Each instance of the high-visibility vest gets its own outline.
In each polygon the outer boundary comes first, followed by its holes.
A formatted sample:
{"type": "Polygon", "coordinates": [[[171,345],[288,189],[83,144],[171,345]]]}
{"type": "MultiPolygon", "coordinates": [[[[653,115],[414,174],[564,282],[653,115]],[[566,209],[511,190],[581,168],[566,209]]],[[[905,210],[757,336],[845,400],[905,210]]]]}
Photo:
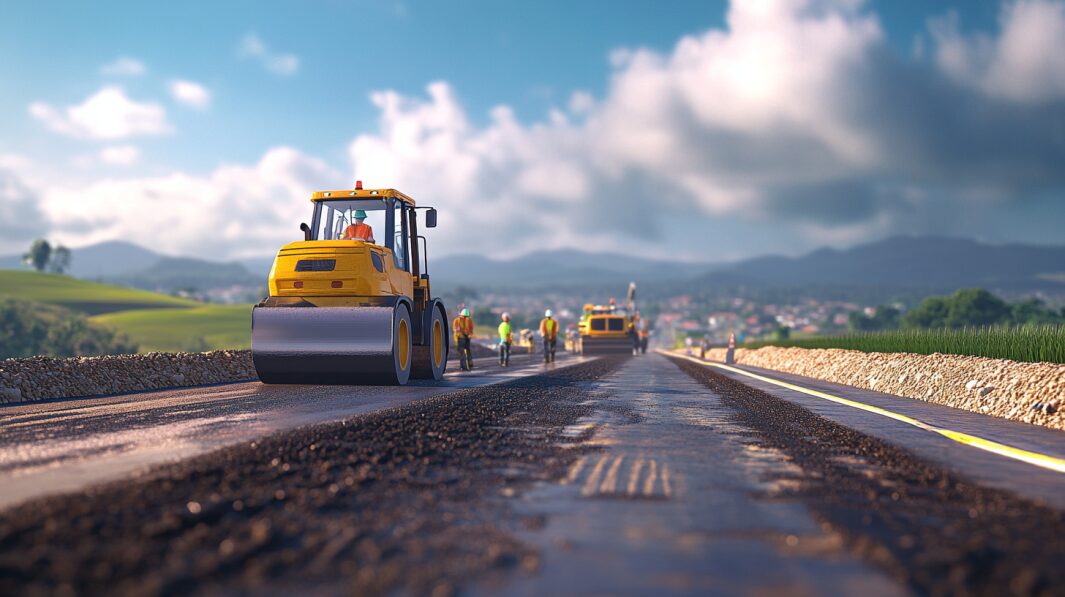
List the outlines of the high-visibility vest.
{"type": "Polygon", "coordinates": [[[458,316],[453,322],[454,337],[457,339],[463,336],[472,336],[474,328],[473,322],[471,318],[462,316],[458,316]]]}
{"type": "Polygon", "coordinates": [[[375,242],[373,235],[372,227],[370,225],[363,223],[356,223],[347,227],[344,234],[344,239],[361,240],[371,242],[375,242]]]}
{"type": "Polygon", "coordinates": [[[498,331],[499,337],[502,342],[512,342],[512,333],[511,324],[508,322],[501,322],[498,327],[498,331]]]}
{"type": "Polygon", "coordinates": [[[546,318],[541,321],[540,330],[542,336],[553,340],[557,338],[558,324],[555,320],[546,318]]]}

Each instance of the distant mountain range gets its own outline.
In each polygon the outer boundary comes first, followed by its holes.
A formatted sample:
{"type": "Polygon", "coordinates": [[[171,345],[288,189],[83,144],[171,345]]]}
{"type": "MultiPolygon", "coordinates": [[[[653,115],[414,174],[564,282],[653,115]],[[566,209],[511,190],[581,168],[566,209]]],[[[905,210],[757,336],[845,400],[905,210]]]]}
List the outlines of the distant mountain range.
{"type": "MultiPolygon", "coordinates": [[[[478,255],[453,255],[430,259],[429,272],[440,287],[453,289],[459,286],[502,289],[587,290],[609,289],[618,293],[633,279],[643,288],[658,290],[644,296],[697,291],[701,289],[838,287],[941,291],[977,286],[1015,292],[1042,290],[1065,292],[1065,246],[993,245],[965,239],[899,236],[842,250],[821,249],[800,257],[767,256],[727,263],[694,264],[574,250],[540,251],[510,260],[497,260],[478,255]]],[[[112,241],[72,250],[72,276],[155,290],[222,288],[235,285],[264,286],[271,257],[229,263],[162,255],[131,243],[112,241]]],[[[0,268],[22,268],[19,256],[0,257],[0,268]]]]}
{"type": "MultiPolygon", "coordinates": [[[[69,274],[77,278],[107,282],[132,287],[164,292],[193,288],[199,290],[236,286],[264,286],[269,266],[260,274],[252,274],[244,264],[237,262],[217,262],[192,258],[167,256],[126,241],[108,241],[72,250],[69,274]]],[[[19,269],[23,267],[20,255],[0,257],[0,269],[19,269]]]]}
{"type": "Polygon", "coordinates": [[[821,249],[801,257],[759,257],[715,268],[702,278],[707,281],[726,279],[732,284],[744,282],[760,286],[789,287],[816,286],[856,286],[913,289],[950,290],[962,287],[980,287],[1012,290],[1065,289],[1065,246],[993,245],[958,238],[898,236],[844,250],[821,249]]]}

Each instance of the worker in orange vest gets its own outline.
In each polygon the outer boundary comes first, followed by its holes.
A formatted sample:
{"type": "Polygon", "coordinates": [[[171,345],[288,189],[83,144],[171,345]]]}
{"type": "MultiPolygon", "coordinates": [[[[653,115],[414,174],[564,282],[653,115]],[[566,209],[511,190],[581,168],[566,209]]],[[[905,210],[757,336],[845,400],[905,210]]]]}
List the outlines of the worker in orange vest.
{"type": "Polygon", "coordinates": [[[540,332],[543,339],[544,353],[545,363],[549,363],[554,362],[559,328],[558,322],[553,319],[553,313],[551,309],[546,309],[544,318],[540,323],[540,332]]]}
{"type": "Polygon", "coordinates": [[[455,343],[459,351],[460,363],[460,368],[465,371],[472,370],[473,366],[471,346],[471,340],[474,330],[474,324],[468,308],[463,308],[458,317],[453,320],[453,328],[455,343]]]}
{"type": "Polygon", "coordinates": [[[343,235],[343,240],[360,240],[375,243],[372,228],[369,224],[364,223],[367,216],[365,210],[357,209],[353,215],[355,222],[347,227],[343,235]]]}

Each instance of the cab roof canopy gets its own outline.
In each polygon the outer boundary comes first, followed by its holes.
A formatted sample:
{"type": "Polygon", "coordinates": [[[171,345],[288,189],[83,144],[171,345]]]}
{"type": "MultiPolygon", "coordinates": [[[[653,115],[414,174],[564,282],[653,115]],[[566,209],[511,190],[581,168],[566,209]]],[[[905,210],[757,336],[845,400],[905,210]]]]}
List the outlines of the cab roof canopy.
{"type": "Polygon", "coordinates": [[[415,202],[412,198],[395,189],[358,189],[331,190],[317,191],[312,193],[311,202],[334,199],[372,199],[391,198],[398,199],[409,205],[414,206],[415,202]]]}

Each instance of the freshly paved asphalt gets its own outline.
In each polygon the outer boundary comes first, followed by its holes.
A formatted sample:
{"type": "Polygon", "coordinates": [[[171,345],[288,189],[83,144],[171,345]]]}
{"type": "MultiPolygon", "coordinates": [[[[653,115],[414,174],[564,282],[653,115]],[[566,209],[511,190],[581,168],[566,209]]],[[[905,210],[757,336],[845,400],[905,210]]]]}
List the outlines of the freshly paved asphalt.
{"type": "MultiPolygon", "coordinates": [[[[250,551],[238,564],[201,561],[189,546],[253,533],[265,515],[299,538],[303,519],[323,546],[344,539],[315,574],[354,583],[306,586],[340,594],[358,587],[419,592],[428,588],[479,594],[1052,594],[1062,586],[1065,549],[1065,476],[973,449],[874,415],[655,354],[599,365],[571,357],[550,369],[526,356],[505,372],[494,365],[470,374],[450,374],[445,384],[398,388],[270,387],[249,383],[0,408],[0,507],[12,508],[7,528],[0,510],[0,546],[30,545],[37,560],[16,564],[23,588],[41,571],[62,572],[79,588],[107,556],[70,548],[95,568],[83,575],[65,554],[66,568],[56,568],[48,547],[61,537],[74,541],[70,527],[105,528],[133,551],[142,540],[173,577],[159,585],[136,570],[117,585],[152,592],[151,587],[248,591],[270,561],[289,589],[300,590],[299,548],[287,540],[250,551]],[[365,463],[396,463],[356,485],[358,492],[347,498],[330,471],[357,470],[354,453],[365,463]],[[405,500],[437,509],[409,513],[439,534],[420,535],[398,508],[376,516],[372,510],[405,500]],[[418,559],[458,549],[471,555],[461,572],[417,564],[418,559]],[[147,522],[115,512],[108,502],[137,503],[142,491],[153,496],[147,522]],[[213,523],[197,522],[205,479],[229,479],[211,499],[213,523]],[[367,561],[365,548],[345,547],[356,537],[379,537],[395,544],[367,561]],[[137,526],[175,519],[175,511],[188,526],[145,536],[137,526]],[[266,499],[239,483],[245,469],[266,480],[266,499]],[[473,520],[492,541],[448,543],[468,532],[473,520]],[[84,504],[75,498],[86,486],[122,479],[132,480],[89,493],[84,504]],[[268,496],[313,496],[295,509],[268,496]],[[417,565],[418,584],[404,584],[404,566],[417,565]],[[379,571],[371,583],[358,574],[361,565],[379,571]],[[262,503],[254,514],[225,504],[262,503]],[[186,554],[166,558],[168,540],[186,554]],[[217,585],[198,585],[217,574],[225,576],[217,585]],[[332,516],[345,536],[332,538],[332,516]],[[356,437],[389,438],[363,445],[356,437]],[[67,498],[34,499],[67,491],[67,498]],[[293,462],[275,476],[277,462],[293,462]],[[446,522],[456,511],[462,524],[446,522]]],[[[1057,432],[792,376],[787,380],[903,411],[910,416],[1056,455],[1063,451],[1057,432]]]]}
{"type": "MultiPolygon", "coordinates": [[[[147,471],[151,466],[188,458],[211,450],[306,425],[322,423],[403,405],[460,389],[493,384],[541,372],[544,367],[536,355],[514,355],[510,368],[502,369],[490,358],[477,359],[475,370],[463,373],[450,363],[444,382],[413,381],[404,387],[362,386],[267,386],[256,381],[93,398],[39,402],[0,407],[0,501],[0,509],[36,497],[69,491],[147,471]]],[[[559,367],[580,360],[562,353],[556,362],[559,367]]]]}

